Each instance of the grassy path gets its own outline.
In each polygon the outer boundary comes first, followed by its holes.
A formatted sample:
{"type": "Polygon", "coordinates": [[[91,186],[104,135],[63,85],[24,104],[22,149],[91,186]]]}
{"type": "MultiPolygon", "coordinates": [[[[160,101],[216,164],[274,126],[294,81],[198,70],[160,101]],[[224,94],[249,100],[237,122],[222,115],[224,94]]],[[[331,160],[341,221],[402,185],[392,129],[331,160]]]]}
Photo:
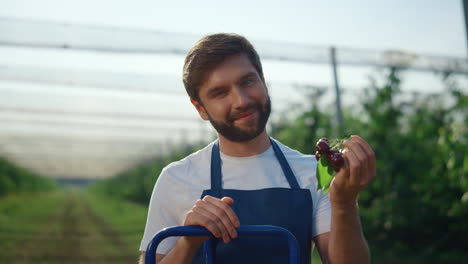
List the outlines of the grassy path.
{"type": "MultiPolygon", "coordinates": [[[[19,217],[18,221],[24,223],[27,228],[22,231],[21,223],[10,223],[10,228],[2,225],[0,232],[3,236],[0,243],[1,248],[8,244],[8,250],[0,250],[0,263],[65,263],[69,264],[88,263],[136,263],[138,252],[136,246],[130,245],[101,217],[97,215],[87,199],[83,199],[83,195],[75,189],[69,191],[37,198],[42,201],[36,203],[36,212],[43,212],[39,214],[23,215],[29,219],[19,217]]],[[[24,203],[16,203],[16,211],[22,211],[21,207],[32,207],[26,202],[31,199],[22,198],[24,203]]],[[[0,216],[7,217],[6,210],[0,211],[0,216]]],[[[2,205],[11,201],[0,201],[2,205]]]]}

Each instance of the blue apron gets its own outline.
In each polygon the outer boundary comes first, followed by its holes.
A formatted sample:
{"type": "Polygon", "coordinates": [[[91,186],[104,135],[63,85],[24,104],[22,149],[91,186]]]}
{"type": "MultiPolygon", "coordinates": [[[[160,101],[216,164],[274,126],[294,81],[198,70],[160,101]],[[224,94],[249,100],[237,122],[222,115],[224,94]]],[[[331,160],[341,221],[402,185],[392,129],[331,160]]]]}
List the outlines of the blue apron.
{"type": "MultiPolygon", "coordinates": [[[[211,160],[211,189],[203,191],[201,197],[208,195],[218,198],[231,197],[235,201],[232,208],[239,218],[241,225],[273,225],[285,228],[294,234],[300,244],[300,264],[311,264],[312,216],[313,207],[310,190],[306,189],[300,189],[295,176],[278,145],[274,140],[270,140],[276,156],[291,188],[271,188],[255,190],[244,190],[222,189],[221,161],[218,143],[213,144],[211,160]]],[[[283,264],[288,263],[288,246],[286,241],[278,237],[272,236],[252,237],[239,237],[226,244],[220,238],[214,241],[215,245],[216,263],[237,264],[260,264],[264,263],[273,264],[283,264]]],[[[194,258],[193,263],[199,264],[206,263],[200,248],[194,258]]]]}

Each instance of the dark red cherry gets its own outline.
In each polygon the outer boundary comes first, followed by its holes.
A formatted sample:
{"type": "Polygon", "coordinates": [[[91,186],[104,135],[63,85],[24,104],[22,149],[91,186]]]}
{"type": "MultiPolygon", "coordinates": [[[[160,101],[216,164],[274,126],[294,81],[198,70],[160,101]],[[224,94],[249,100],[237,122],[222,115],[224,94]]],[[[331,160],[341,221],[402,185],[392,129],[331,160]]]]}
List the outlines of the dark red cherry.
{"type": "Polygon", "coordinates": [[[316,150],[322,154],[326,154],[330,151],[330,147],[328,143],[325,141],[321,141],[319,140],[316,144],[316,150]]]}
{"type": "Polygon", "coordinates": [[[335,153],[330,160],[330,163],[336,168],[340,168],[344,166],[344,162],[345,162],[343,157],[341,153],[335,153]]]}
{"type": "Polygon", "coordinates": [[[320,152],[316,151],[315,156],[315,157],[318,162],[321,156],[320,152]]]}
{"type": "Polygon", "coordinates": [[[330,152],[328,152],[326,156],[329,161],[330,161],[335,153],[339,153],[339,151],[335,150],[330,150],[330,152]]]}

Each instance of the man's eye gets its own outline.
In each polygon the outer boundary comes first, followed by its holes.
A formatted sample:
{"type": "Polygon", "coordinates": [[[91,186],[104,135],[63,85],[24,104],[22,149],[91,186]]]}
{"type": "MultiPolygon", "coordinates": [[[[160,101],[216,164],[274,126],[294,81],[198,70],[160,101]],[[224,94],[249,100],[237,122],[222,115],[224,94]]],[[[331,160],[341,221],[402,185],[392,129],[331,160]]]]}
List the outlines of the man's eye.
{"type": "Polygon", "coordinates": [[[221,91],[217,91],[213,93],[213,97],[219,97],[225,95],[226,92],[223,90],[219,90],[221,91]]]}
{"type": "Polygon", "coordinates": [[[251,79],[247,79],[243,81],[242,84],[244,86],[248,86],[253,84],[254,82],[255,81],[251,79]]]}

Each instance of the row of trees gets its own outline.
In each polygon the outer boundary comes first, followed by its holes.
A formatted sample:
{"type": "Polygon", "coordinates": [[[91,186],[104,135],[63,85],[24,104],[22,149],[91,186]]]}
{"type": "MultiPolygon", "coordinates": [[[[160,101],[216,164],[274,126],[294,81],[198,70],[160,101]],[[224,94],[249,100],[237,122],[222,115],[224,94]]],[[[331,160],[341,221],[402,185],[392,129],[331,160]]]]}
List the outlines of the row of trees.
{"type": "Polygon", "coordinates": [[[48,179],[40,176],[25,169],[14,165],[6,159],[0,158],[0,198],[9,194],[13,193],[26,192],[30,192],[47,191],[56,188],[56,183],[52,179],[48,179]]]}
{"type": "MultiPolygon", "coordinates": [[[[316,140],[322,137],[334,138],[358,134],[368,141],[374,149],[377,159],[377,178],[360,196],[360,209],[364,231],[376,260],[399,261],[403,259],[417,263],[464,263],[468,262],[467,248],[468,226],[468,183],[467,179],[468,165],[467,144],[468,98],[456,78],[448,73],[440,78],[447,88],[445,96],[416,94],[409,98],[402,96],[401,87],[402,72],[395,68],[389,68],[378,78],[372,79],[359,106],[344,110],[345,121],[344,130],[340,132],[333,113],[322,109],[334,109],[318,104],[325,91],[308,86],[309,104],[293,109],[294,114],[292,119],[290,113],[285,113],[284,118],[271,124],[270,134],[287,145],[305,153],[313,153],[316,140]]],[[[162,168],[171,161],[179,159],[197,148],[186,147],[168,157],[157,159],[152,162],[133,169],[117,177],[101,183],[93,187],[110,195],[147,204],[155,182],[162,168]]]]}

